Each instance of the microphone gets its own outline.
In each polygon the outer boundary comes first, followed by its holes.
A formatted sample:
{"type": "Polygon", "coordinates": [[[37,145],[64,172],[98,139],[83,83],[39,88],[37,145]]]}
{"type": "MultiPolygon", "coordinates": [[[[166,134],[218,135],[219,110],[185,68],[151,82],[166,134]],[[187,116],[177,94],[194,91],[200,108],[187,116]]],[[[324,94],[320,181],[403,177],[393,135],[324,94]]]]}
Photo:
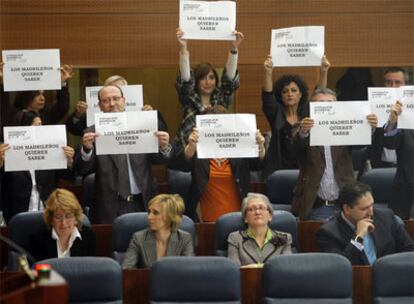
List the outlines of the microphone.
{"type": "Polygon", "coordinates": [[[30,253],[29,253],[23,248],[8,238],[0,234],[0,240],[2,241],[22,255],[19,258],[19,264],[20,266],[33,282],[36,278],[36,275],[31,271],[29,266],[28,259],[33,263],[37,262],[36,261],[30,253]]]}
{"type": "Polygon", "coordinates": [[[33,257],[32,255],[19,245],[14,242],[8,238],[0,234],[0,240],[7,244],[9,246],[14,249],[21,254],[27,256],[28,259],[33,263],[37,262],[36,261],[33,257]]]}

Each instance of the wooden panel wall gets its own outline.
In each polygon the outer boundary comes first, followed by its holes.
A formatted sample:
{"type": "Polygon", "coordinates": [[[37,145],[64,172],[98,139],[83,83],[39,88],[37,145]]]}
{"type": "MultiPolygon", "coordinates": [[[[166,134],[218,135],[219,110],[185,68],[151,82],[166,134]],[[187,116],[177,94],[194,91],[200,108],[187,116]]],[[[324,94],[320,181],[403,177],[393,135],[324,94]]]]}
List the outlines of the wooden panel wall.
{"type": "MultiPolygon", "coordinates": [[[[62,60],[78,67],[130,67],[134,68],[161,67],[177,67],[177,44],[175,38],[175,29],[178,24],[178,0],[154,0],[150,1],[136,0],[0,0],[0,49],[48,48],[60,48],[62,60]]],[[[260,91],[262,79],[262,64],[270,46],[270,29],[275,28],[305,25],[326,25],[326,51],[333,66],[339,67],[360,66],[414,66],[414,0],[297,0],[293,1],[279,0],[238,0],[237,5],[237,28],[245,34],[246,38],[241,47],[239,57],[242,86],[238,93],[236,110],[240,112],[252,112],[260,115],[260,91]]],[[[208,61],[221,66],[225,63],[228,42],[189,41],[192,62],[208,61]]],[[[311,88],[317,81],[318,73],[316,68],[294,70],[304,75],[311,88]]],[[[266,128],[263,117],[259,117],[261,128],[266,128]]]]}

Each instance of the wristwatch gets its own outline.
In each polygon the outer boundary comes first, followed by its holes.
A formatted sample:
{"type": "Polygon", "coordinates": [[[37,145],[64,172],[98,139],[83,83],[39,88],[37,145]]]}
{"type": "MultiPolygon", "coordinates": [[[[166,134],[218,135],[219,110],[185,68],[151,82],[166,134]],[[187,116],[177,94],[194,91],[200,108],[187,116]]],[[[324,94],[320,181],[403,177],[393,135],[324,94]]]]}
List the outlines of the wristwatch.
{"type": "Polygon", "coordinates": [[[363,238],[357,235],[354,239],[354,241],[359,243],[362,244],[363,244],[363,238]]]}

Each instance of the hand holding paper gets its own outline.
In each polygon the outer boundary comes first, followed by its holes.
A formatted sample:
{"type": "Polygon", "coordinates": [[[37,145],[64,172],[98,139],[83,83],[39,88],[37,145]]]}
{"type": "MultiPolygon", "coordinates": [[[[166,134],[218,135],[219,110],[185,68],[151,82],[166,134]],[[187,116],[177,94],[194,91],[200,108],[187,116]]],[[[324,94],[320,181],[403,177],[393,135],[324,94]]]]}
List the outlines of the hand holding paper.
{"type": "Polygon", "coordinates": [[[168,149],[169,143],[169,135],[167,132],[163,131],[158,131],[154,133],[158,138],[159,146],[161,151],[164,151],[168,149]]]}
{"type": "Polygon", "coordinates": [[[65,64],[60,68],[61,74],[61,79],[62,87],[66,81],[74,75],[73,69],[71,65],[67,65],[65,64]]]}
{"type": "Polygon", "coordinates": [[[85,101],[81,101],[81,100],[77,102],[75,115],[77,118],[81,118],[82,116],[86,114],[87,108],[87,103],[85,101]]]}
{"type": "Polygon", "coordinates": [[[368,116],[367,114],[367,119],[369,123],[370,124],[372,129],[375,129],[377,127],[378,121],[377,116],[374,114],[369,114],[368,116]]]}
{"type": "Polygon", "coordinates": [[[300,126],[300,132],[302,132],[304,134],[308,134],[313,126],[314,126],[314,121],[313,119],[309,117],[306,117],[302,119],[300,126]]]}
{"type": "Polygon", "coordinates": [[[187,49],[187,40],[182,38],[184,34],[180,29],[181,28],[177,28],[176,31],[176,35],[179,46],[181,51],[186,51],[187,49]]]}
{"type": "Polygon", "coordinates": [[[94,141],[95,141],[95,136],[96,138],[97,134],[92,132],[88,132],[83,135],[82,142],[84,151],[87,153],[91,150],[92,150],[94,141]]]}
{"type": "Polygon", "coordinates": [[[235,35],[236,39],[231,41],[231,50],[236,51],[237,51],[241,43],[244,38],[244,37],[243,33],[236,31],[234,31],[233,34],[235,35]]]}
{"type": "Polygon", "coordinates": [[[72,147],[68,146],[65,146],[61,148],[64,150],[65,156],[67,158],[68,168],[72,168],[73,162],[74,153],[74,149],[72,147]]]}
{"type": "Polygon", "coordinates": [[[5,152],[7,150],[10,148],[9,144],[0,144],[0,168],[2,168],[4,164],[5,152]]]}

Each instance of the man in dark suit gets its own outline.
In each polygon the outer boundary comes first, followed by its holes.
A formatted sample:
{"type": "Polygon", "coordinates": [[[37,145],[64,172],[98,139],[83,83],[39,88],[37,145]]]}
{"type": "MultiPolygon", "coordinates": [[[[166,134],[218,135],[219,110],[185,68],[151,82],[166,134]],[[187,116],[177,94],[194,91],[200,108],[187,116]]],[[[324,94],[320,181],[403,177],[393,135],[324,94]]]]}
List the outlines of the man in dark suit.
{"type": "MultiPolygon", "coordinates": [[[[293,191],[292,210],[294,214],[302,219],[313,220],[324,220],[333,215],[337,211],[335,202],[338,197],[340,187],[350,182],[354,181],[354,176],[352,162],[352,146],[309,146],[309,133],[314,123],[313,119],[306,117],[302,120],[300,130],[293,138],[298,157],[299,170],[300,170],[297,183],[293,191]]],[[[311,102],[321,102],[336,101],[336,94],[331,90],[327,88],[320,88],[315,90],[310,99],[311,102]]],[[[377,117],[373,114],[369,114],[367,119],[371,127],[375,129],[377,122],[377,117]]]]}
{"type": "Polygon", "coordinates": [[[393,184],[393,193],[390,208],[399,216],[404,219],[408,219],[410,216],[410,210],[413,210],[414,206],[414,130],[406,129],[397,129],[398,116],[402,113],[403,106],[401,102],[397,101],[395,105],[391,109],[389,118],[385,130],[381,129],[382,133],[385,131],[385,136],[383,135],[384,147],[392,149],[396,149],[397,157],[397,170],[393,184]]]}
{"type": "MultiPolygon", "coordinates": [[[[372,168],[395,167],[397,162],[397,158],[396,151],[394,147],[390,148],[389,146],[387,147],[384,141],[382,126],[379,126],[374,135],[374,138],[372,146],[370,146],[367,152],[370,159],[370,163],[372,168]]],[[[399,67],[391,67],[386,69],[383,77],[384,81],[384,86],[391,88],[398,88],[402,86],[408,85],[408,74],[403,68],[399,67]]]]}
{"type": "Polygon", "coordinates": [[[349,259],[353,265],[372,265],[377,258],[390,254],[407,251],[414,251],[414,243],[404,228],[404,224],[398,221],[391,210],[383,208],[373,209],[374,200],[369,186],[362,183],[351,183],[343,187],[340,192],[338,201],[341,211],[338,215],[327,222],[317,231],[316,238],[321,250],[325,252],[336,253],[343,255],[349,259]]]}
{"type": "MultiPolygon", "coordinates": [[[[162,131],[155,132],[159,142],[160,153],[156,154],[104,155],[96,155],[94,144],[96,135],[94,125],[84,131],[82,147],[78,152],[75,161],[79,174],[86,175],[95,172],[94,200],[95,204],[91,206],[90,215],[92,223],[112,223],[115,218],[123,213],[145,211],[147,202],[156,194],[155,183],[152,177],[151,168],[152,163],[162,162],[166,162],[171,151],[171,146],[169,143],[169,133],[162,131]]],[[[99,106],[102,112],[123,112],[125,109],[125,100],[121,88],[115,85],[106,85],[98,92],[99,106]]]]}

